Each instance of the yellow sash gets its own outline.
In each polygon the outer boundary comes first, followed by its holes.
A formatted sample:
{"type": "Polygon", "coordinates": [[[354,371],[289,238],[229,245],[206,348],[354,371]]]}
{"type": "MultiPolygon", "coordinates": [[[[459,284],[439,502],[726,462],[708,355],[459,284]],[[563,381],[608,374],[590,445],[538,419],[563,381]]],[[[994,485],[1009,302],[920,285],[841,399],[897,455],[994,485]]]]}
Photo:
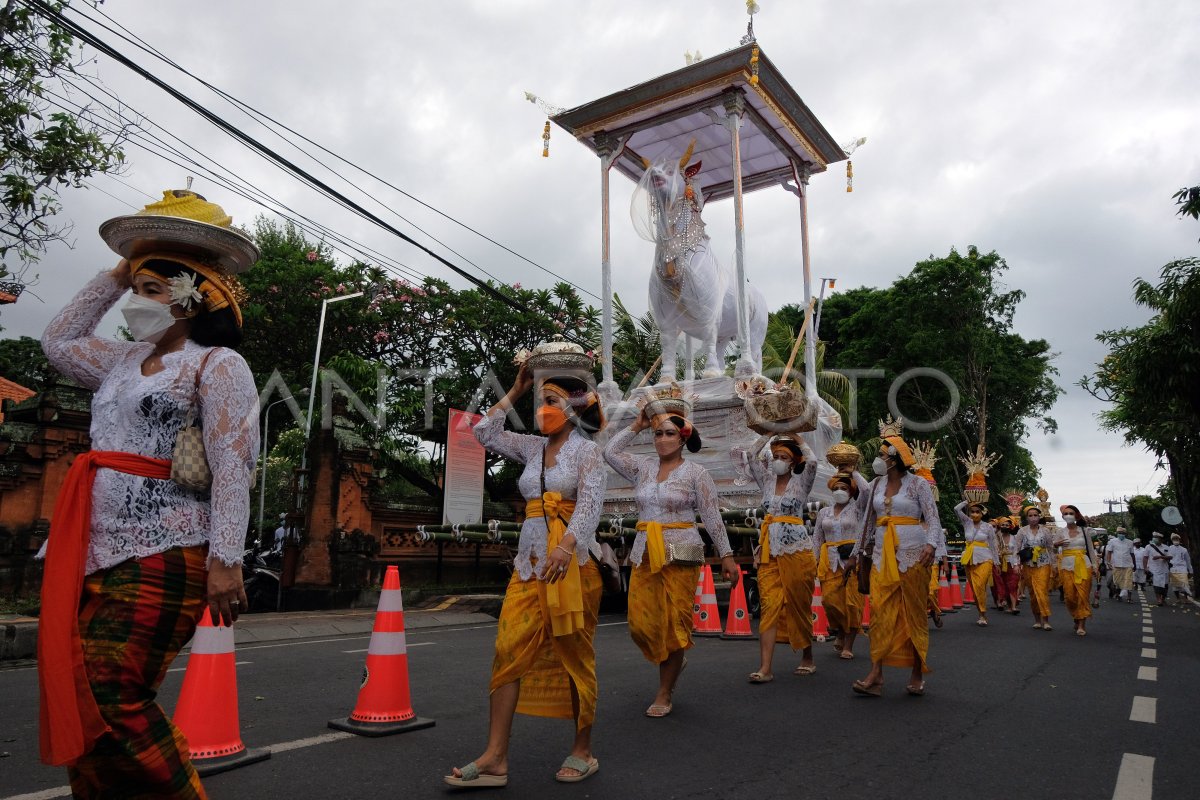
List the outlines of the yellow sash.
{"type": "Polygon", "coordinates": [[[652,573],[658,573],[666,563],[666,551],[663,533],[664,529],[685,529],[694,527],[694,523],[684,522],[661,523],[656,521],[639,521],[636,525],[636,530],[647,532],[646,543],[646,552],[649,559],[649,565],[652,573]]]}
{"type": "Polygon", "coordinates": [[[973,550],[978,546],[985,549],[989,549],[989,544],[985,541],[971,541],[966,544],[960,558],[960,563],[970,567],[973,563],[973,550]]]}
{"type": "MultiPolygon", "coordinates": [[[[583,598],[581,578],[577,559],[572,552],[565,575],[556,582],[546,584],[547,605],[549,609],[552,632],[555,637],[569,635],[584,628],[583,598]]],[[[558,492],[545,492],[541,499],[527,500],[526,517],[544,517],[548,524],[547,555],[561,544],[576,505],[574,501],[565,499],[558,492]]]]}
{"type": "Polygon", "coordinates": [[[1086,560],[1086,551],[1082,549],[1064,549],[1060,558],[1060,570],[1061,568],[1061,559],[1070,556],[1074,556],[1074,579],[1076,583],[1090,582],[1091,570],[1086,560]]]}
{"type": "Polygon", "coordinates": [[[853,544],[855,540],[851,539],[847,539],[832,542],[828,541],[822,543],[819,553],[819,561],[817,569],[818,579],[824,584],[832,578],[833,574],[829,566],[828,551],[830,547],[837,547],[846,544],[853,544]]]}
{"type": "Polygon", "coordinates": [[[760,549],[759,563],[764,564],[770,560],[769,529],[770,525],[774,523],[786,523],[804,525],[804,520],[800,517],[781,515],[773,515],[768,513],[764,517],[764,519],[760,527],[760,537],[759,541],[760,549]]]}
{"type": "Polygon", "coordinates": [[[878,582],[882,588],[887,588],[898,584],[900,580],[897,557],[898,543],[897,525],[920,525],[921,521],[915,518],[902,516],[889,515],[877,518],[877,526],[886,528],[884,540],[883,555],[878,582]]]}
{"type": "Polygon", "coordinates": [[[1045,548],[1041,546],[1033,546],[1032,551],[1031,564],[1037,566],[1043,552],[1045,548]]]}

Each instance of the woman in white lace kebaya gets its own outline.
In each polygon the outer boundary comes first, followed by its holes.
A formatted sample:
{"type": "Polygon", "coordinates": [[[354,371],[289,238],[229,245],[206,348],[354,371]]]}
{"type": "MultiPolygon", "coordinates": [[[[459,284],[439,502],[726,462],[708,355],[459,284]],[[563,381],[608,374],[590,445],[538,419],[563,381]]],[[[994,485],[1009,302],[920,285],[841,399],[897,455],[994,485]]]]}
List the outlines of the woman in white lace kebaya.
{"type": "Polygon", "coordinates": [[[867,502],[869,485],[859,472],[840,472],[833,476],[827,484],[833,495],[834,505],[820,508],[815,521],[813,543],[817,553],[817,572],[822,588],[822,600],[830,628],[836,631],[835,646],[841,659],[848,660],[853,658],[853,643],[862,628],[864,597],[859,591],[856,575],[849,569],[845,554],[852,551],[862,531],[864,510],[867,502]]]}
{"type": "Polygon", "coordinates": [[[716,486],[711,476],[700,464],[683,459],[683,447],[694,453],[701,447],[700,436],[689,419],[677,412],[649,415],[650,404],[629,427],[611,439],[603,455],[616,472],[634,483],[638,509],[638,531],[629,558],[634,567],[629,586],[627,615],[631,636],[646,658],[659,667],[659,686],[654,700],[644,713],[653,718],[665,717],[672,712],[672,693],[685,663],[684,652],[692,646],[692,618],[695,590],[703,561],[703,542],[695,522],[698,513],[722,562],[722,572],[728,580],[738,581],[738,572],[719,509],[716,486]],[[636,456],[625,451],[642,430],[652,428],[657,456],[636,456]]]}
{"type": "Polygon", "coordinates": [[[925,690],[923,674],[928,671],[927,660],[929,638],[926,615],[931,567],[943,536],[940,521],[929,483],[909,470],[915,461],[911,449],[899,436],[885,436],[878,455],[872,465],[877,478],[870,484],[862,534],[852,557],[852,568],[857,562],[857,556],[869,543],[873,561],[870,581],[871,619],[870,641],[871,669],[866,678],[853,682],[855,693],[878,697],[883,692],[883,666],[910,667],[911,674],[906,690],[913,695],[923,695],[925,690]]]}
{"type": "Polygon", "coordinates": [[[505,416],[534,383],[528,367],[523,366],[511,391],[475,426],[474,433],[484,448],[525,465],[518,484],[527,504],[514,565],[500,616],[490,686],[490,719],[488,743],[483,755],[443,779],[453,787],[474,788],[507,786],[507,756],[514,713],[576,720],[573,748],[555,777],[561,782],[576,782],[593,775],[600,767],[591,750],[591,733],[597,702],[597,687],[594,637],[603,583],[593,556],[600,557],[595,535],[602,509],[607,476],[599,447],[588,436],[604,426],[598,394],[577,377],[545,376],[537,392],[541,403],[535,418],[542,435],[520,434],[504,430],[505,416]]]}
{"type": "Polygon", "coordinates": [[[776,641],[791,645],[792,651],[802,650],[802,661],[795,671],[796,676],[816,673],[812,651],[813,622],[811,609],[817,570],[812,538],[804,523],[803,512],[816,475],[816,459],[798,433],[775,437],[762,436],[751,445],[750,470],[762,493],[765,514],[756,551],[757,577],[762,606],[759,625],[760,666],[747,677],[751,683],[759,684],[773,681],[772,663],[776,641]]]}
{"type": "Polygon", "coordinates": [[[977,626],[988,626],[986,596],[988,584],[992,577],[993,569],[1000,567],[999,550],[995,530],[991,524],[983,520],[985,506],[981,503],[968,504],[965,500],[954,507],[955,512],[963,526],[965,546],[959,561],[966,569],[967,577],[974,595],[978,613],[977,626]]]}
{"type": "Polygon", "coordinates": [[[1053,543],[1054,547],[1060,551],[1058,558],[1058,569],[1064,594],[1064,601],[1072,617],[1076,635],[1085,637],[1087,620],[1091,615],[1091,590],[1097,576],[1099,560],[1087,529],[1087,520],[1075,505],[1067,505],[1062,508],[1065,530],[1060,530],[1053,543]]]}
{"type": "Polygon", "coordinates": [[[241,576],[243,548],[249,517],[249,490],[259,444],[257,391],[246,361],[232,349],[241,341],[241,318],[229,274],[189,256],[166,251],[140,256],[92,279],[46,327],[41,343],[52,366],[93,391],[90,452],[78,456],[60,495],[47,545],[39,662],[43,691],[43,760],[68,765],[74,797],[105,797],[119,785],[126,796],[189,798],[205,796],[181,735],[153,698],[176,652],[188,641],[207,604],[214,619],[230,625],[247,603],[241,576]],[[207,491],[190,490],[170,480],[170,464],[177,435],[194,412],[202,430],[213,482],[207,491]],[[95,336],[99,320],[132,288],[134,294],[122,308],[134,342],[95,336]]]}

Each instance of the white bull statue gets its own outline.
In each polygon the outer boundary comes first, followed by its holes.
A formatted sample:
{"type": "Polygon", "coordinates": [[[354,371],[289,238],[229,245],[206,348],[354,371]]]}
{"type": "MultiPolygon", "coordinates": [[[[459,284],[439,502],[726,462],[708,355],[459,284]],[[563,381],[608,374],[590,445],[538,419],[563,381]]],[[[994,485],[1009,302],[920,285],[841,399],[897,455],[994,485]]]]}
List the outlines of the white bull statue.
{"type": "MultiPolygon", "coordinates": [[[[700,161],[688,167],[692,146],[680,160],[645,161],[646,169],[633,196],[631,215],[639,235],[656,244],[649,288],[650,309],[661,333],[662,355],[661,382],[676,378],[678,337],[680,333],[700,341],[704,356],[703,377],[722,376],[726,351],[737,338],[737,286],[735,273],[717,262],[701,216],[703,205],[702,191],[691,182],[702,166],[700,161]]],[[[767,328],[768,313],[765,298],[755,287],[746,285],[749,329],[748,353],[743,355],[754,373],[761,373],[762,350],[767,328]]],[[[691,377],[691,347],[687,351],[687,377],[691,377]]]]}

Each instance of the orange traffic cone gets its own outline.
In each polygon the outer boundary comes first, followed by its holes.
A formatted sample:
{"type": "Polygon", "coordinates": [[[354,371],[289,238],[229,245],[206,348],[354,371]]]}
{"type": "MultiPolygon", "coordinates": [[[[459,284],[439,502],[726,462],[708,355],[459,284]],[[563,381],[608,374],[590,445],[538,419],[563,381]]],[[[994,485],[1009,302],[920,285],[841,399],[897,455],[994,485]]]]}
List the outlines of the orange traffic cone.
{"type": "Polygon", "coordinates": [[[863,595],[864,604],[861,625],[861,629],[864,631],[868,630],[870,625],[870,602],[869,595],[863,595]]]}
{"type": "Polygon", "coordinates": [[[951,595],[950,585],[945,574],[941,573],[939,577],[938,600],[938,605],[941,612],[946,613],[955,611],[951,595]]]}
{"type": "Polygon", "coordinates": [[[416,717],[411,705],[402,599],[398,567],[392,565],[387,568],[364,668],[362,681],[355,708],[348,718],[328,721],[328,727],[357,734],[375,737],[416,730],[433,726],[434,720],[416,717]]]}
{"type": "Polygon", "coordinates": [[[173,720],[187,740],[192,762],[202,777],[268,759],[272,752],[266,748],[247,749],[240,738],[234,639],[232,627],[215,627],[207,608],[195,630],[187,666],[173,720]]]}
{"type": "Polygon", "coordinates": [[[701,626],[701,599],[704,593],[704,571],[702,568],[699,572],[694,594],[693,615],[693,631],[698,630],[701,626]]]}
{"type": "Polygon", "coordinates": [[[700,636],[720,636],[721,630],[719,615],[716,600],[715,589],[711,566],[705,563],[702,571],[703,583],[703,588],[694,607],[694,621],[693,634],[700,636]]]}
{"type": "Polygon", "coordinates": [[[731,588],[729,609],[727,613],[725,630],[721,637],[723,639],[758,639],[757,635],[752,631],[749,612],[744,589],[745,573],[743,569],[736,585],[731,588]]]}
{"type": "Polygon", "coordinates": [[[823,604],[820,580],[815,581],[814,590],[811,603],[811,608],[813,624],[813,636],[816,641],[820,642],[824,642],[829,635],[828,623],[823,604]]]}
{"type": "Polygon", "coordinates": [[[950,576],[949,584],[951,601],[953,606],[953,610],[957,610],[963,608],[963,597],[958,572],[958,568],[956,564],[951,563],[949,568],[950,576]]]}

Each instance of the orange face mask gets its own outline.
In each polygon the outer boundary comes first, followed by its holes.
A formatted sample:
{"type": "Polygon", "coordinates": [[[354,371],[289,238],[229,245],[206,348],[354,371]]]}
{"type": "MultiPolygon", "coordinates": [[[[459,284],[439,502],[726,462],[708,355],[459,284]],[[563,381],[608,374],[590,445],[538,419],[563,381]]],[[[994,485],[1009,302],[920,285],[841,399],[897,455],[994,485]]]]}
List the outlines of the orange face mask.
{"type": "Polygon", "coordinates": [[[538,427],[541,432],[547,435],[553,435],[562,429],[567,423],[568,419],[563,410],[554,406],[546,405],[542,405],[535,411],[535,419],[538,427]]]}

